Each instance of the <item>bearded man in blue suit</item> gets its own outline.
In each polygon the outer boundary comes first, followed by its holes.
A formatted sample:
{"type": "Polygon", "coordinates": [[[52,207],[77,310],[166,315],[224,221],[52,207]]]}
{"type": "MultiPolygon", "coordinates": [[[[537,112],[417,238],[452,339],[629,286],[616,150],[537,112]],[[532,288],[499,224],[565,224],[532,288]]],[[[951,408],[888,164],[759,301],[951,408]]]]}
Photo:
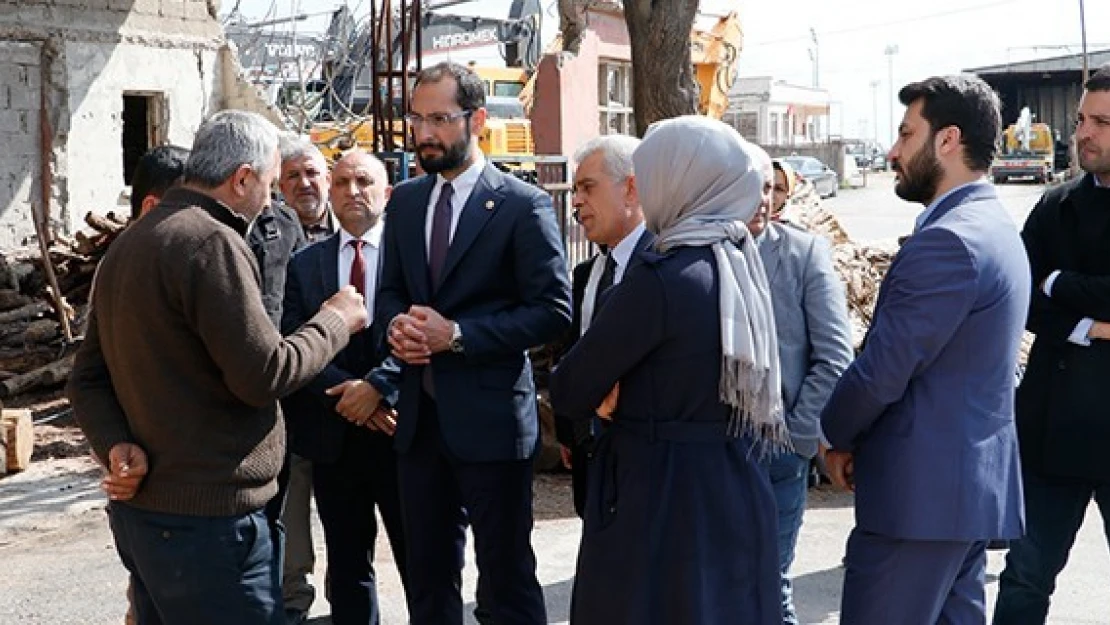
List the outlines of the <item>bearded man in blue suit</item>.
{"type": "Polygon", "coordinates": [[[1018,538],[1023,532],[1021,481],[1013,408],[1016,362],[1030,295],[1030,268],[1017,230],[985,176],[997,149],[1001,126],[998,96],[978,77],[935,77],[903,87],[898,96],[907,109],[889,157],[898,176],[896,192],[901,198],[927,206],[884,278],[865,348],[840,380],[822,414],[822,428],[832,448],[825,457],[835,482],[856,492],[856,523],[848,542],[841,619],[854,625],[916,625],[985,623],[985,548],[988,540],[1018,538]]]}

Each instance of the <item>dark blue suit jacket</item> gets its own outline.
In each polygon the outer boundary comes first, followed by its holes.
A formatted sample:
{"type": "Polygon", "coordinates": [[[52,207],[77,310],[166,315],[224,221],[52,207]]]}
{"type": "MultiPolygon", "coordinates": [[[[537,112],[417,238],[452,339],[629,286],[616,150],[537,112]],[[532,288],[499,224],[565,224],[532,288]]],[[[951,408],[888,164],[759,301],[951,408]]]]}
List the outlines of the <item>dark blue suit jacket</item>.
{"type": "Polygon", "coordinates": [[[1019,537],[1023,529],[1022,491],[1014,415],[1014,372],[1030,294],[1029,265],[1016,228],[998,200],[994,187],[982,184],[939,204],[921,229],[906,240],[884,280],[864,350],[843,375],[822,414],[822,429],[834,448],[855,453],[856,519],[860,529],[896,538],[931,540],[976,540],[1019,537]]]}
{"type": "MultiPolygon", "coordinates": [[[[532,369],[526,350],[556,339],[569,326],[571,314],[569,280],[563,247],[550,195],[487,164],[460,216],[438,285],[430,284],[424,223],[436,177],[423,176],[396,186],[387,205],[382,270],[374,320],[384,329],[395,316],[408,311],[412,304],[427,305],[460,324],[465,346],[464,355],[447,352],[434,355],[431,362],[441,431],[448,450],[461,461],[474,462],[517,460],[532,457],[537,446],[538,425],[532,369]]],[[[401,365],[395,382],[399,386],[397,448],[403,453],[410,446],[416,431],[423,367],[401,365]]]]}
{"type": "MultiPolygon", "coordinates": [[[[316,378],[303,388],[283,399],[282,406],[287,423],[291,451],[314,462],[336,462],[343,447],[344,432],[350,427],[355,427],[334,411],[338,398],[326,396],[325,390],[346,380],[363,377],[381,361],[383,335],[376,323],[351,337],[349,343],[316,378]]],[[[284,335],[293,332],[317,312],[321,304],[338,291],[338,259],[340,235],[336,234],[304,249],[293,257],[288,268],[281,328],[284,335]]]]}

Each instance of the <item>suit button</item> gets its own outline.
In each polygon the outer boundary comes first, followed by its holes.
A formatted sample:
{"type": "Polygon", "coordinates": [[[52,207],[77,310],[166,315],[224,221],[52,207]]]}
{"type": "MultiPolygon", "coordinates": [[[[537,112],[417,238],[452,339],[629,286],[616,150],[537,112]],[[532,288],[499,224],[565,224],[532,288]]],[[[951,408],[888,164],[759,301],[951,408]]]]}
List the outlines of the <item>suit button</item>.
{"type": "Polygon", "coordinates": [[[163,531],[162,534],[162,538],[167,540],[171,538],[171,532],[169,531],[163,531]]]}
{"type": "Polygon", "coordinates": [[[1058,369],[1062,371],[1067,369],[1066,364],[1064,360],[1060,360],[1059,362],[1058,360],[1058,369]]]}

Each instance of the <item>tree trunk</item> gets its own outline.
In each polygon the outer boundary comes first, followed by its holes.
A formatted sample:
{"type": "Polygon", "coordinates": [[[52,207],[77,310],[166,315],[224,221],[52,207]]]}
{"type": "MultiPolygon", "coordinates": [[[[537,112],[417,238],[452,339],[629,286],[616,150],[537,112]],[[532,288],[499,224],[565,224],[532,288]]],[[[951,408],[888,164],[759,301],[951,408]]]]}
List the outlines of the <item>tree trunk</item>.
{"type": "Polygon", "coordinates": [[[699,90],[694,77],[690,49],[690,37],[699,2],[695,0],[624,0],[624,10],[631,46],[633,81],[633,101],[637,135],[642,136],[650,124],[662,119],[697,113],[699,90]]]}
{"type": "Polygon", "coordinates": [[[584,2],[580,0],[558,0],[558,6],[560,21],[560,31],[562,38],[562,50],[575,55],[579,53],[583,37],[586,27],[583,9],[584,2]]]}

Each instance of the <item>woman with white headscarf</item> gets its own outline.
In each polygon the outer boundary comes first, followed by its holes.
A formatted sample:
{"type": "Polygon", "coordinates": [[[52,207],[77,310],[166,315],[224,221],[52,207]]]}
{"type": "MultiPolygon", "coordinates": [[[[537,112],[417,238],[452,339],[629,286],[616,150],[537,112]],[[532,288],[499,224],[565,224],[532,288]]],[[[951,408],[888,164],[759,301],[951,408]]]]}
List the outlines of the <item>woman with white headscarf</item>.
{"type": "Polygon", "coordinates": [[[761,258],[746,226],[760,204],[763,180],[758,154],[729,125],[692,115],[652,125],[633,157],[635,178],[647,228],[657,236],[656,245],[606,298],[587,332],[564,358],[551,379],[551,399],[560,414],[609,413],[609,426],[599,440],[591,468],[571,616],[572,624],[781,624],[775,502],[765,472],[757,465],[761,454],[789,444],[783,415],[772,304],[761,258]]]}

